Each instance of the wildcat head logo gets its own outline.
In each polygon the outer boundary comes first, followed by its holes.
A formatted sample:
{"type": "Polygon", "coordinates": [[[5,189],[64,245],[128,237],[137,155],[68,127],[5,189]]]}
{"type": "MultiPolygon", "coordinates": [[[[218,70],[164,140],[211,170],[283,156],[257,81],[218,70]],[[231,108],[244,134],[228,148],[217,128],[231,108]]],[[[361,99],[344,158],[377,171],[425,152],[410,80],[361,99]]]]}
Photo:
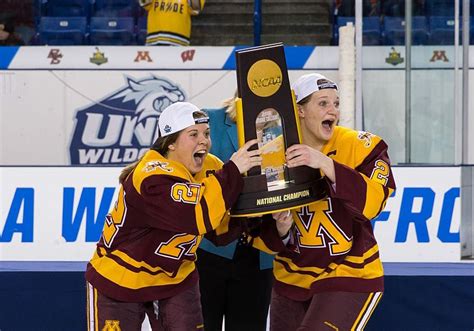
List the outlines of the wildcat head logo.
{"type": "Polygon", "coordinates": [[[182,89],[177,85],[164,78],[154,76],[138,80],[126,76],[126,82],[125,86],[91,105],[77,111],[76,116],[76,123],[70,148],[70,154],[71,164],[125,164],[135,161],[148,149],[157,137],[157,124],[159,116],[165,108],[176,102],[185,100],[185,95],[182,89]]]}

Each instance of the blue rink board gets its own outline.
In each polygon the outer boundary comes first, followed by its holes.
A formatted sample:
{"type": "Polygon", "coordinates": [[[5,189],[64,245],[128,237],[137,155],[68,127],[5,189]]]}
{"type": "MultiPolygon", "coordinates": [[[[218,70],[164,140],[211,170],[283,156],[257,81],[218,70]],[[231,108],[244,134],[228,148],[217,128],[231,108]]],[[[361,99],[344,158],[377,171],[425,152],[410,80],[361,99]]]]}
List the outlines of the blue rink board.
{"type": "MultiPolygon", "coordinates": [[[[370,331],[419,331],[474,330],[474,263],[385,263],[385,293],[366,329],[370,331]]],[[[86,330],[86,296],[84,276],[85,262],[0,262],[0,331],[19,330],[86,330]]]]}
{"type": "MultiPolygon", "coordinates": [[[[474,276],[474,262],[446,263],[418,263],[396,262],[387,262],[383,264],[386,277],[387,276],[470,276],[474,276]]],[[[62,271],[71,272],[84,271],[86,267],[87,262],[73,262],[59,261],[55,262],[47,261],[43,262],[39,261],[0,261],[0,272],[18,272],[22,271],[35,272],[41,272],[62,271]]]]}

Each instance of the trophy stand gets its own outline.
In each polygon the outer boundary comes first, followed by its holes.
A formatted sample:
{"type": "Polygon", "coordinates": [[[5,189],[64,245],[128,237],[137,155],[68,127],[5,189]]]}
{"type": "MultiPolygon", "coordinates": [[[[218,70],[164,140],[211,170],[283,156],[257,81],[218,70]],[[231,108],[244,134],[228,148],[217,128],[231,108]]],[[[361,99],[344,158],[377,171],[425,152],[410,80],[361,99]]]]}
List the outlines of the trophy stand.
{"type": "Polygon", "coordinates": [[[250,169],[244,178],[244,187],[238,200],[231,210],[231,216],[238,217],[258,216],[279,211],[300,207],[326,197],[325,184],[319,171],[305,166],[293,168],[287,168],[285,161],[285,151],[290,145],[302,143],[296,104],[289,82],[283,44],[278,43],[240,50],[236,52],[238,97],[236,104],[238,137],[240,147],[248,140],[258,139],[258,147],[262,152],[262,166],[250,169]]]}

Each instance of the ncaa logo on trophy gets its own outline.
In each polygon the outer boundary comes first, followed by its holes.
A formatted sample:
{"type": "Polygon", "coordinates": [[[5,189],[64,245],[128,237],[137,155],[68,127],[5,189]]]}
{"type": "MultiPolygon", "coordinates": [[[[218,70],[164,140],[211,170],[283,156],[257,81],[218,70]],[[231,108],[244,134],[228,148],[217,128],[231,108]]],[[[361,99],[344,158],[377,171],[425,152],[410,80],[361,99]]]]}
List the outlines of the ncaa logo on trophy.
{"type": "Polygon", "coordinates": [[[298,115],[294,96],[290,88],[283,44],[278,43],[256,47],[236,51],[238,98],[236,102],[238,139],[241,147],[246,141],[257,138],[258,142],[258,147],[262,152],[262,165],[249,170],[244,178],[244,188],[237,202],[231,210],[231,215],[237,217],[258,216],[274,212],[301,207],[326,196],[325,186],[319,172],[306,166],[294,168],[287,168],[285,162],[285,152],[288,146],[301,143],[301,138],[298,115]]]}

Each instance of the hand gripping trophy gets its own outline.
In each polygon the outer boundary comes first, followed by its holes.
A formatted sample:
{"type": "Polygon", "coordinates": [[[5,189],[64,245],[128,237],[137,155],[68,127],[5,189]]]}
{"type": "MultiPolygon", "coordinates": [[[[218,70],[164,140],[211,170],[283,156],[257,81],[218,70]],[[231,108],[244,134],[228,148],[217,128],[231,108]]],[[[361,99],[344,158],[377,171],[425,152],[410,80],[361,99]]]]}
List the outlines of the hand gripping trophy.
{"type": "Polygon", "coordinates": [[[231,210],[231,215],[237,217],[258,216],[274,212],[296,208],[326,197],[325,187],[319,171],[305,166],[294,168],[287,168],[285,162],[285,154],[286,148],[292,145],[301,143],[298,115],[294,96],[290,88],[283,45],[278,43],[263,46],[247,48],[236,52],[238,96],[237,103],[237,126],[239,143],[241,147],[246,141],[257,138],[258,142],[258,147],[262,152],[262,165],[250,170],[244,178],[244,188],[237,202],[231,210]]]}

